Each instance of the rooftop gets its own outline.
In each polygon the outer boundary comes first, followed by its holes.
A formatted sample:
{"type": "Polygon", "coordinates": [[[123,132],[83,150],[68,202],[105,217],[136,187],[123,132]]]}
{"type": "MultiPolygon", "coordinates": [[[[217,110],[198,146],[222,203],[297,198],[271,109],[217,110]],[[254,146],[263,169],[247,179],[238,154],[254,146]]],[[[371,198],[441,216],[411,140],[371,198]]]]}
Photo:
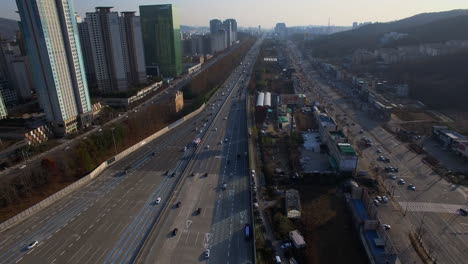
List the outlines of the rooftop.
{"type": "Polygon", "coordinates": [[[350,155],[356,155],[356,153],[353,147],[348,143],[338,143],[337,145],[339,150],[343,153],[350,155]]]}

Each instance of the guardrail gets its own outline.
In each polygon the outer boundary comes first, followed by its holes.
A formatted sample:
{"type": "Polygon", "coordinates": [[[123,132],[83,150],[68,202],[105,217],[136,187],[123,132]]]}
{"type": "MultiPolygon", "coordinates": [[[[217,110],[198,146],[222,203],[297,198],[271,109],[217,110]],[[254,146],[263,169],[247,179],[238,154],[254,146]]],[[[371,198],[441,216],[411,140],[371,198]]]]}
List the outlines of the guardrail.
{"type": "Polygon", "coordinates": [[[36,213],[83,186],[88,183],[93,179],[100,175],[102,171],[116,162],[124,158],[137,150],[146,144],[156,139],[199,113],[205,108],[205,103],[201,107],[171,124],[139,142],[113,157],[102,163],[90,173],[79,180],[75,182],[31,207],[11,218],[1,223],[0,224],[0,232],[6,230],[28,218],[30,216],[36,213]]]}
{"type": "MultiPolygon", "coordinates": [[[[183,171],[179,177],[179,180],[175,187],[171,191],[171,193],[166,203],[160,213],[158,217],[155,218],[151,224],[150,231],[146,233],[142,239],[143,243],[137,248],[138,253],[130,260],[130,263],[144,263],[145,248],[148,249],[149,238],[156,232],[158,226],[163,219],[159,216],[163,216],[173,202],[171,201],[174,197],[175,193],[177,193],[178,189],[183,183],[186,178],[187,168],[191,167],[195,159],[193,158],[200,152],[202,148],[197,147],[183,171]]],[[[210,121],[210,123],[203,135],[202,140],[197,146],[201,146],[207,132],[212,130],[214,120],[218,118],[227,101],[232,95],[234,89],[232,88],[226,96],[224,101],[214,117],[210,121]]],[[[229,78],[228,77],[222,86],[224,86],[229,78]]],[[[239,80],[239,78],[236,82],[236,86],[239,80]]]]}

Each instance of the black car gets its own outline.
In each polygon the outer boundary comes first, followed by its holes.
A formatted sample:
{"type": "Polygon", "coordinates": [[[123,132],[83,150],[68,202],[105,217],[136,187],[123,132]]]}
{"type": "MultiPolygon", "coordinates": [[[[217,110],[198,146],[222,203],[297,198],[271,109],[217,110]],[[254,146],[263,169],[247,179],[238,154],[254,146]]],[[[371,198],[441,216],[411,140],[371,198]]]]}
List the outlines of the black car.
{"type": "Polygon", "coordinates": [[[172,232],[173,237],[174,236],[177,235],[178,229],[179,228],[174,228],[172,232]]]}
{"type": "Polygon", "coordinates": [[[460,208],[459,210],[459,214],[463,216],[468,216],[468,211],[466,209],[460,208]]]}
{"type": "Polygon", "coordinates": [[[175,206],[177,207],[175,208],[179,208],[181,204],[180,200],[179,202],[177,202],[175,206]]]}
{"type": "Polygon", "coordinates": [[[203,209],[199,208],[196,210],[196,214],[199,215],[200,215],[202,210],[203,209]]]}

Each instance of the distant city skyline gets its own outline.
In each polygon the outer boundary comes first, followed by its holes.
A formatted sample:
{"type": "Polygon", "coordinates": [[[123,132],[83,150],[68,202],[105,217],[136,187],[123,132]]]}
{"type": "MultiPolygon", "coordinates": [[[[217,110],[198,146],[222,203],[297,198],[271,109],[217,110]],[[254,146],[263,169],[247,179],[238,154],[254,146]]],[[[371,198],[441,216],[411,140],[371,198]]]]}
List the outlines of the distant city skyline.
{"type": "MultiPolygon", "coordinates": [[[[139,0],[135,1],[119,0],[73,0],[75,9],[80,16],[84,17],[86,12],[93,12],[95,6],[113,6],[115,11],[139,11],[138,5],[161,4],[173,4],[179,9],[180,24],[192,26],[209,26],[209,19],[216,18],[224,19],[235,18],[241,28],[249,26],[256,27],[260,25],[264,28],[273,28],[277,22],[285,22],[287,26],[327,25],[330,18],[330,25],[341,26],[351,26],[353,22],[386,22],[404,18],[421,13],[446,11],[456,9],[468,9],[467,0],[414,0],[410,1],[404,0],[384,0],[380,1],[370,0],[357,0],[353,1],[339,0],[292,0],[288,1],[278,0],[239,0],[235,1],[219,0],[199,0],[195,1],[173,0],[169,1],[153,0],[139,0]],[[249,13],[248,10],[255,10],[249,13]]],[[[15,13],[17,9],[15,0],[4,0],[3,7],[0,11],[0,17],[19,20],[19,16],[15,13]]]]}

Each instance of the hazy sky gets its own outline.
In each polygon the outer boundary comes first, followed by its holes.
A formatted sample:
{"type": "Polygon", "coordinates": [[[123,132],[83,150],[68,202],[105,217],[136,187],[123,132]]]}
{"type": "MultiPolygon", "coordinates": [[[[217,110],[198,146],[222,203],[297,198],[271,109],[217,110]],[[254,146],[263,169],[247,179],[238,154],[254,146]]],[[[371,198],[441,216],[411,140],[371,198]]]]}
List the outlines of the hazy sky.
{"type": "MultiPolygon", "coordinates": [[[[77,12],[84,17],[85,12],[93,11],[95,6],[114,6],[116,11],[138,11],[138,6],[148,4],[164,4],[168,3],[175,4],[179,10],[180,23],[186,25],[206,26],[211,18],[227,19],[232,17],[236,19],[240,26],[256,26],[260,25],[265,28],[273,27],[278,22],[285,22],[287,26],[306,25],[326,25],[329,17],[332,25],[350,25],[355,21],[360,22],[373,21],[385,22],[403,18],[425,12],[445,11],[455,9],[468,9],[468,0],[167,0],[163,1],[159,0],[74,0],[74,5],[77,12]]],[[[19,19],[15,13],[16,9],[16,0],[0,0],[2,4],[0,11],[0,17],[19,19]]]]}

